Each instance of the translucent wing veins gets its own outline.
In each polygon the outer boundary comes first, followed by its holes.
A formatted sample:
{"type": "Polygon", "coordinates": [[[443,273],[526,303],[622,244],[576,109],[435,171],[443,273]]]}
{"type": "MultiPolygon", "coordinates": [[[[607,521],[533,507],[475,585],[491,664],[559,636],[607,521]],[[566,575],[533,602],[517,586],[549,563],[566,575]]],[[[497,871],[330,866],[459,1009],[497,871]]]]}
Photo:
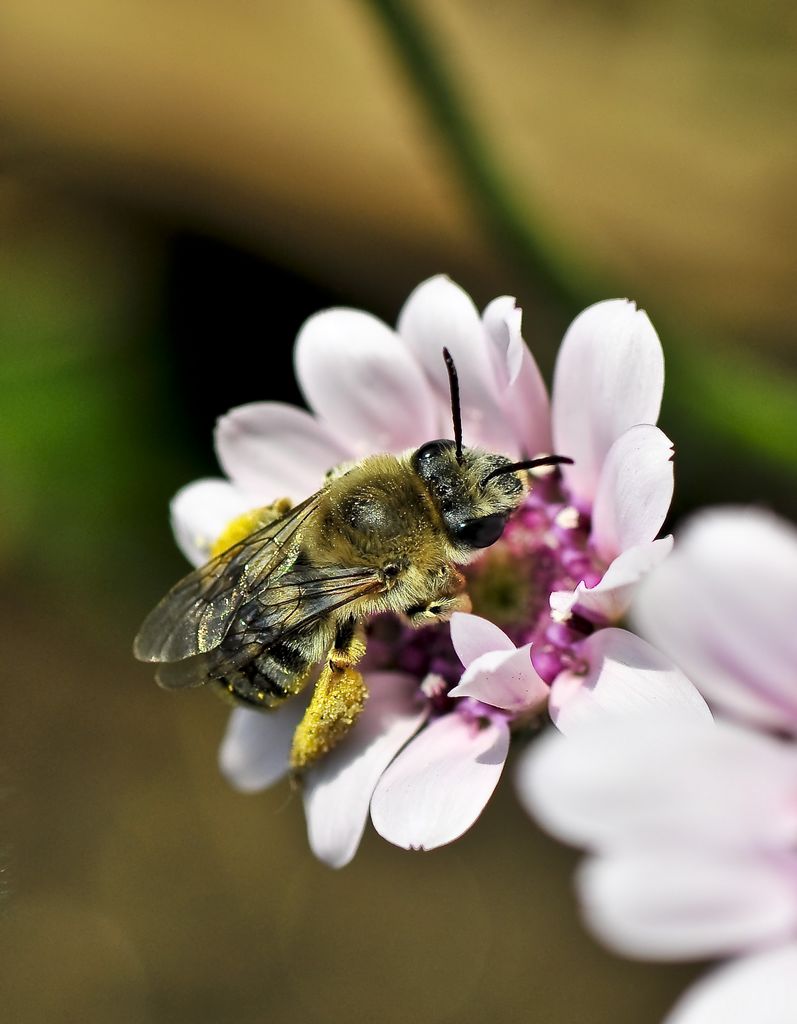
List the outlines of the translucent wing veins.
{"type": "Polygon", "coordinates": [[[281,644],[299,634],[312,631],[332,613],[358,599],[379,592],[385,586],[377,573],[369,569],[330,569],[320,576],[316,568],[302,567],[314,576],[305,580],[301,572],[289,571],[272,586],[268,584],[240,608],[228,632],[216,649],[176,663],[161,664],[156,677],[160,685],[169,689],[179,689],[199,686],[213,679],[223,678],[257,661],[271,645],[277,642],[281,644]]]}
{"type": "Polygon", "coordinates": [[[318,492],[292,509],[283,517],[256,531],[177,583],[146,618],[135,640],[133,653],[140,661],[175,662],[214,650],[224,639],[241,607],[263,587],[270,578],[288,572],[297,553],[300,529],[315,509],[319,498],[318,492]]]}

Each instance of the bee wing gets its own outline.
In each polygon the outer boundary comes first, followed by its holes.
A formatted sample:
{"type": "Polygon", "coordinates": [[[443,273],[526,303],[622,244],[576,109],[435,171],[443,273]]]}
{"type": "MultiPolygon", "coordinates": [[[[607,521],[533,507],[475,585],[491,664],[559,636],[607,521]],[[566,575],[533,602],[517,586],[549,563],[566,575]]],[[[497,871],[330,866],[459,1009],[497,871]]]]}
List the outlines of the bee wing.
{"type": "Polygon", "coordinates": [[[141,661],[174,662],[212,651],[221,643],[242,606],[271,578],[296,550],[300,530],[317,506],[320,491],[289,511],[285,516],[256,531],[177,583],[146,618],[134,642],[134,655],[141,661]]]}
{"type": "Polygon", "coordinates": [[[159,664],[156,673],[156,683],[166,689],[184,689],[198,687],[207,683],[209,679],[222,677],[235,670],[243,669],[264,651],[265,645],[260,643],[254,648],[246,649],[242,648],[236,651],[220,648],[179,661],[159,664]]]}
{"type": "Polygon", "coordinates": [[[224,651],[216,650],[190,657],[177,662],[162,663],[158,666],[155,677],[159,686],[166,689],[183,689],[199,687],[215,676],[223,676],[226,670],[239,667],[234,659],[224,657],[224,651]]]}
{"type": "Polygon", "coordinates": [[[197,687],[214,678],[229,677],[232,672],[244,670],[272,645],[303,632],[310,632],[331,613],[364,597],[376,594],[384,589],[383,579],[372,569],[328,568],[321,571],[306,566],[283,574],[274,580],[265,579],[255,594],[242,605],[223,639],[215,649],[179,661],[159,665],[156,677],[159,685],[170,690],[197,687]]]}
{"type": "Polygon", "coordinates": [[[314,567],[301,566],[284,574],[274,581],[266,580],[250,601],[242,607],[228,635],[229,642],[241,646],[263,641],[267,644],[285,640],[299,633],[310,631],[333,612],[364,597],[374,595],[386,588],[378,572],[370,568],[314,567]]]}

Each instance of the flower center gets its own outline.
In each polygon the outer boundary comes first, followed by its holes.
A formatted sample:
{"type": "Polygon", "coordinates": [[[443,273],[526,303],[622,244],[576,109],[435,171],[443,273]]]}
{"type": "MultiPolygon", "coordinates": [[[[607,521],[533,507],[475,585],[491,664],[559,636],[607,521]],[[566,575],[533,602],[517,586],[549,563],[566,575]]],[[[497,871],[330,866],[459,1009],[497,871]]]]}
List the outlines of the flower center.
{"type": "Polygon", "coordinates": [[[537,614],[539,602],[545,599],[544,588],[537,585],[538,581],[526,573],[519,573],[515,560],[507,545],[501,540],[482,559],[467,572],[469,582],[468,589],[471,599],[474,613],[507,628],[521,629],[537,614]]]}
{"type": "Polygon", "coordinates": [[[589,546],[589,524],[585,516],[572,506],[556,500],[550,484],[546,481],[537,486],[510,520],[501,540],[485,553],[484,558],[467,571],[475,612],[489,618],[503,629],[518,643],[541,640],[551,623],[549,600],[552,591],[572,589],[583,579],[590,587],[600,579],[602,570],[589,546]],[[539,494],[544,487],[548,494],[539,494]]]}

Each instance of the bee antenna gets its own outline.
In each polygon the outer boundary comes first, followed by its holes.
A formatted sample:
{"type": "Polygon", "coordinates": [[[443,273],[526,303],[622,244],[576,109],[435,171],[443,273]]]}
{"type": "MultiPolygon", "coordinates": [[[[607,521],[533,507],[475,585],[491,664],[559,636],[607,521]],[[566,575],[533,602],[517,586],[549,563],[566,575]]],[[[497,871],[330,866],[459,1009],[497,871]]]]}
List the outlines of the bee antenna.
{"type": "Polygon", "coordinates": [[[480,482],[483,487],[488,481],[497,476],[506,474],[524,469],[530,469],[542,466],[548,466],[562,464],[573,464],[572,458],[556,455],[550,455],[514,463],[499,467],[491,472],[480,482]]]}
{"type": "Polygon", "coordinates": [[[462,464],[462,430],[460,393],[458,376],[453,359],[448,349],[443,347],[443,356],[448,374],[456,451],[457,464],[462,464]]]}

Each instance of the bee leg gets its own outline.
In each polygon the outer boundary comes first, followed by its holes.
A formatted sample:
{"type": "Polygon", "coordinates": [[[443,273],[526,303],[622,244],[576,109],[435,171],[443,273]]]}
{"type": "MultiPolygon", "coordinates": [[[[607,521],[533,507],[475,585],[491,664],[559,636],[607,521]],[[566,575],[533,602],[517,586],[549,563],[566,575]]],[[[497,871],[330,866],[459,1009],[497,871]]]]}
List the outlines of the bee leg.
{"type": "Polygon", "coordinates": [[[294,505],[289,498],[281,498],[267,506],[260,507],[242,514],[230,521],[216,540],[210,551],[210,557],[215,557],[245,538],[255,531],[264,527],[286,515],[294,505]]]}
{"type": "Polygon", "coordinates": [[[404,613],[410,625],[417,628],[435,623],[445,622],[449,620],[455,611],[470,612],[472,608],[471,600],[467,594],[461,594],[451,598],[436,599],[422,606],[413,606],[404,613]]]}
{"type": "Polygon", "coordinates": [[[446,566],[439,574],[430,590],[433,596],[425,602],[406,608],[403,613],[411,626],[418,627],[448,621],[455,612],[470,612],[472,607],[470,597],[465,591],[466,579],[455,567],[446,566]]]}
{"type": "Polygon", "coordinates": [[[333,748],[347,733],[363,709],[368,695],[361,673],[353,667],[365,652],[365,645],[353,619],[338,627],[333,646],[316,684],[312,699],[294,734],[290,762],[294,777],[333,748]]]}

